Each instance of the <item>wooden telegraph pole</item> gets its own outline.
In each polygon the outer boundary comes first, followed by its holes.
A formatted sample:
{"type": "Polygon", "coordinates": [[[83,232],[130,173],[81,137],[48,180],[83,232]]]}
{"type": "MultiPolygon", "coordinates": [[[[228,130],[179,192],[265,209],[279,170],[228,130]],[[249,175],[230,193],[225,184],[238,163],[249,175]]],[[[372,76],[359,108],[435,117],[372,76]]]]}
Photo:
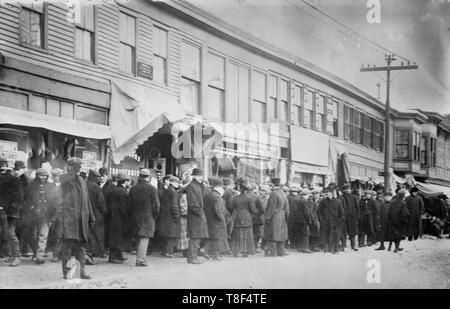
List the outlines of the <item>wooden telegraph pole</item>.
{"type": "Polygon", "coordinates": [[[401,66],[391,66],[391,63],[396,60],[395,55],[385,55],[385,61],[387,62],[387,66],[381,67],[375,67],[377,66],[369,67],[364,68],[363,66],[360,70],[362,72],[385,71],[387,72],[387,86],[385,114],[385,141],[384,150],[385,154],[384,163],[384,188],[385,192],[387,191],[391,180],[390,169],[389,170],[390,162],[390,156],[392,151],[391,144],[390,123],[391,125],[390,92],[390,72],[394,70],[405,70],[418,69],[418,67],[415,63],[412,65],[408,64],[404,66],[402,61],[401,66]]]}

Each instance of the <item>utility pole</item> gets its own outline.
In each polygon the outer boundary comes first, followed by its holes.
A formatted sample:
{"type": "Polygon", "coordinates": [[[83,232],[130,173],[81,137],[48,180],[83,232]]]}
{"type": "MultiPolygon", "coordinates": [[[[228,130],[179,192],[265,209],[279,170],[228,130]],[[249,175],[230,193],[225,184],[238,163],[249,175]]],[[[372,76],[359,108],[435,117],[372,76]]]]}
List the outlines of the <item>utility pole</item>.
{"type": "Polygon", "coordinates": [[[387,87],[386,91],[385,124],[385,145],[384,150],[385,154],[384,161],[384,189],[386,194],[391,181],[390,168],[389,170],[390,162],[390,156],[392,151],[391,146],[391,138],[390,129],[391,119],[390,96],[390,72],[394,70],[405,70],[418,69],[418,66],[416,64],[410,65],[408,60],[407,65],[403,65],[403,61],[400,66],[391,66],[391,63],[396,60],[395,55],[385,55],[385,61],[387,62],[387,66],[383,67],[377,67],[375,66],[371,67],[367,66],[366,68],[363,67],[359,70],[362,72],[385,71],[387,72],[387,87]]]}

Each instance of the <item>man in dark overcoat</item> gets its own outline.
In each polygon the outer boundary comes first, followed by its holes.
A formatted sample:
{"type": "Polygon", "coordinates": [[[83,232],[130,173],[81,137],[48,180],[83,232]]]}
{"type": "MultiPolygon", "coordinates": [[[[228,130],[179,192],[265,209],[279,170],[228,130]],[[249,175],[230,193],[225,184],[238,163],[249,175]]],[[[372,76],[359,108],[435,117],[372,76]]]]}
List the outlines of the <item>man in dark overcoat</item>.
{"type": "Polygon", "coordinates": [[[339,242],[339,224],[343,221],[344,213],[342,202],[338,197],[334,197],[333,193],[334,187],[328,187],[323,190],[326,195],[326,197],[320,202],[318,210],[318,215],[320,223],[321,233],[321,242],[325,252],[330,252],[334,254],[338,254],[339,242]]]}
{"type": "Polygon", "coordinates": [[[297,248],[296,240],[297,242],[298,227],[296,227],[296,219],[295,217],[297,213],[296,210],[297,202],[299,198],[300,198],[299,193],[301,190],[301,188],[297,186],[293,185],[291,187],[289,196],[287,197],[289,206],[288,229],[288,234],[289,246],[292,250],[297,248]]]}
{"type": "Polygon", "coordinates": [[[164,186],[161,188],[160,199],[160,205],[161,207],[158,219],[158,235],[164,238],[164,243],[162,251],[163,255],[170,258],[174,258],[173,252],[178,243],[180,235],[180,224],[179,219],[181,215],[178,203],[178,193],[171,183],[174,180],[172,175],[168,174],[163,177],[163,182],[164,186]]]}
{"type": "Polygon", "coordinates": [[[388,232],[388,217],[389,213],[390,203],[392,199],[392,193],[391,191],[387,191],[384,195],[384,202],[380,209],[379,218],[378,224],[379,223],[378,229],[379,233],[378,235],[378,239],[380,242],[380,246],[374,250],[385,250],[384,242],[386,241],[390,241],[390,238],[388,232]]]}
{"type": "Polygon", "coordinates": [[[390,239],[394,242],[395,246],[394,254],[404,249],[400,247],[400,241],[406,237],[406,227],[408,220],[408,211],[406,203],[404,200],[406,192],[404,189],[400,189],[397,194],[392,200],[390,204],[388,216],[389,235],[390,239]]]}
{"type": "MultiPolygon", "coordinates": [[[[365,197],[362,201],[360,207],[361,214],[362,220],[363,236],[367,234],[367,246],[373,245],[376,241],[375,228],[374,223],[377,210],[377,206],[376,202],[372,197],[372,190],[366,190],[365,197]]],[[[364,247],[364,237],[360,241],[360,247],[364,247]]],[[[360,233],[361,236],[361,230],[360,233]]]]}
{"type": "Polygon", "coordinates": [[[57,168],[52,171],[53,178],[53,182],[51,185],[52,190],[55,197],[55,215],[51,223],[50,230],[52,234],[52,247],[53,253],[52,262],[57,262],[61,260],[61,254],[63,238],[62,206],[63,200],[61,185],[61,177],[63,174],[63,169],[57,168]]]}
{"type": "Polygon", "coordinates": [[[294,206],[289,208],[295,212],[289,215],[294,217],[293,227],[295,232],[296,242],[296,247],[297,251],[304,253],[313,253],[309,247],[310,226],[311,222],[311,218],[309,202],[309,196],[311,193],[309,189],[306,188],[301,191],[300,197],[294,201],[294,206]]]}
{"type": "Polygon", "coordinates": [[[257,184],[252,184],[252,190],[250,196],[253,197],[256,210],[256,213],[252,213],[253,235],[254,236],[255,250],[256,254],[261,252],[257,250],[260,241],[263,235],[264,219],[264,214],[266,206],[261,196],[260,197],[259,188],[257,184]]]}
{"type": "Polygon", "coordinates": [[[185,187],[184,192],[186,193],[188,206],[187,223],[187,235],[189,238],[189,243],[187,257],[188,263],[194,264],[198,264],[202,263],[198,259],[198,253],[200,246],[200,240],[208,238],[208,231],[206,219],[204,211],[204,189],[202,185],[203,175],[203,171],[199,168],[195,168],[192,173],[192,181],[185,187]]]}
{"type": "Polygon", "coordinates": [[[95,220],[89,198],[88,190],[85,181],[79,174],[82,162],[79,158],[68,158],[69,172],[61,177],[61,187],[63,199],[62,207],[63,239],[61,258],[62,258],[62,269],[65,280],[70,269],[66,265],[74,253],[80,264],[80,277],[83,279],[92,279],[86,274],[85,269],[86,244],[89,236],[89,224],[95,223],[95,220]]]}
{"type": "Polygon", "coordinates": [[[274,177],[272,181],[274,188],[269,197],[267,204],[266,211],[264,215],[265,220],[264,233],[264,238],[266,242],[265,255],[268,256],[279,256],[288,255],[284,248],[284,244],[288,238],[288,231],[287,223],[289,215],[289,205],[286,194],[280,186],[280,178],[274,177]]]}
{"type": "Polygon", "coordinates": [[[411,195],[405,198],[405,202],[406,202],[409,214],[408,219],[407,232],[409,241],[416,240],[421,236],[423,232],[422,225],[422,216],[425,210],[423,201],[422,197],[418,195],[418,191],[417,187],[413,187],[410,191],[411,195]]]}
{"type": "Polygon", "coordinates": [[[102,191],[100,187],[100,174],[95,170],[91,169],[88,174],[87,185],[90,200],[94,215],[96,219],[95,224],[91,225],[89,231],[89,237],[87,245],[87,255],[86,260],[88,265],[94,263],[93,257],[105,257],[105,232],[104,219],[106,215],[106,203],[102,191]]]}
{"type": "Polygon", "coordinates": [[[131,181],[128,175],[124,173],[119,173],[117,176],[117,185],[108,192],[106,199],[108,223],[107,222],[108,230],[109,263],[120,264],[126,259],[123,255],[123,251],[127,248],[129,243],[128,235],[128,225],[130,216],[129,209],[129,200],[128,191],[131,181]]]}
{"type": "Polygon", "coordinates": [[[205,210],[205,214],[207,221],[209,239],[209,243],[210,255],[213,260],[221,260],[220,253],[220,243],[227,239],[227,231],[224,210],[224,201],[222,197],[224,190],[222,181],[216,178],[210,179],[210,183],[212,190],[205,195],[204,202],[205,210]]]}
{"type": "Polygon", "coordinates": [[[150,184],[151,177],[150,170],[146,169],[142,169],[139,173],[138,183],[132,187],[129,193],[129,204],[131,216],[131,225],[134,230],[132,234],[136,236],[138,243],[136,263],[137,267],[147,266],[146,257],[149,239],[153,238],[155,230],[155,219],[158,215],[160,211],[160,203],[157,189],[150,184]]]}
{"type": "Polygon", "coordinates": [[[309,210],[311,218],[310,231],[310,235],[309,239],[310,249],[315,252],[321,251],[319,247],[320,243],[320,221],[319,221],[317,212],[319,204],[319,191],[313,189],[310,196],[309,201],[309,210]]]}
{"type": "Polygon", "coordinates": [[[343,195],[342,199],[345,201],[346,211],[346,232],[349,238],[352,250],[357,251],[356,244],[356,235],[358,235],[358,219],[360,215],[359,212],[359,207],[357,197],[351,194],[350,184],[345,184],[343,187],[343,195]]]}

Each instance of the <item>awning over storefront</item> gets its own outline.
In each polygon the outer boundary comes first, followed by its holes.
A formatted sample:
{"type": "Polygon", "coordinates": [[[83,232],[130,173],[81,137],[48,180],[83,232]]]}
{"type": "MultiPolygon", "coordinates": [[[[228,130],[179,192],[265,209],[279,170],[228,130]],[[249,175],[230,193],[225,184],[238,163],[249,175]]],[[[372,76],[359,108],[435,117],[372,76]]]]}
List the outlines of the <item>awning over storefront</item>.
{"type": "Polygon", "coordinates": [[[113,81],[112,86],[111,101],[110,124],[112,135],[111,147],[112,151],[113,161],[117,163],[130,154],[156,132],[166,123],[174,123],[186,117],[176,97],[151,88],[122,81],[113,81]]]}
{"type": "Polygon", "coordinates": [[[107,139],[111,138],[111,131],[109,126],[65,118],[55,116],[32,112],[0,106],[0,124],[9,124],[21,126],[44,128],[53,131],[75,136],[93,139],[107,139]]]}
{"type": "Polygon", "coordinates": [[[416,181],[416,187],[423,193],[427,195],[435,196],[437,195],[444,194],[450,197],[450,187],[427,183],[424,183],[416,181]]]}

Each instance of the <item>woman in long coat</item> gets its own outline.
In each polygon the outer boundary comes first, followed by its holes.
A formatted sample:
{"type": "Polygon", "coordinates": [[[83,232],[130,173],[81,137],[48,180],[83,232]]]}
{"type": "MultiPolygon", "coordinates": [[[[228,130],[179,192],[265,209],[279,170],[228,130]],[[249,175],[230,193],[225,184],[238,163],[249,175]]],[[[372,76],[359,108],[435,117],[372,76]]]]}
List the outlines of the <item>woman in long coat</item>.
{"type": "Polygon", "coordinates": [[[395,196],[391,202],[388,216],[389,234],[390,239],[392,239],[395,245],[395,249],[394,252],[402,251],[403,249],[399,247],[400,241],[406,237],[406,226],[408,218],[408,211],[406,203],[404,199],[406,191],[402,189],[397,192],[397,196],[395,196]]]}
{"type": "Polygon", "coordinates": [[[100,174],[94,170],[90,170],[89,175],[87,181],[87,185],[89,197],[94,215],[96,219],[95,223],[90,226],[89,233],[89,237],[87,245],[87,264],[93,264],[92,257],[105,257],[105,234],[104,236],[105,229],[104,222],[104,218],[106,214],[106,205],[102,191],[99,185],[100,178],[100,174]]]}
{"type": "Polygon", "coordinates": [[[240,194],[233,198],[232,205],[233,210],[236,214],[234,224],[231,233],[231,239],[230,246],[234,257],[237,257],[240,252],[244,258],[250,254],[254,254],[255,252],[252,217],[252,214],[256,214],[257,212],[254,202],[254,199],[247,190],[250,190],[250,184],[246,181],[242,181],[239,185],[240,194]]]}

